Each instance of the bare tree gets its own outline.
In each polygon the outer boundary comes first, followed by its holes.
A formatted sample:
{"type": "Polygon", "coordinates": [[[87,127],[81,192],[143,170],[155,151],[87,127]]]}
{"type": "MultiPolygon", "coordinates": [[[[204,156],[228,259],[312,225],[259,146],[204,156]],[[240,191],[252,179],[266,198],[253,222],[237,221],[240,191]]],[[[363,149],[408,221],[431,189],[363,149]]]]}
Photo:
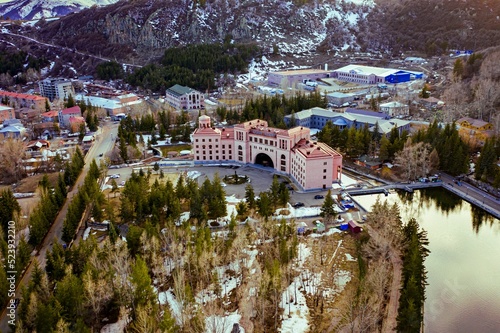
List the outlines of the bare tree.
{"type": "Polygon", "coordinates": [[[21,179],[24,173],[23,161],[22,161],[25,155],[25,147],[23,141],[17,139],[11,138],[7,138],[0,141],[0,174],[2,178],[7,181],[17,181],[21,179]]]}

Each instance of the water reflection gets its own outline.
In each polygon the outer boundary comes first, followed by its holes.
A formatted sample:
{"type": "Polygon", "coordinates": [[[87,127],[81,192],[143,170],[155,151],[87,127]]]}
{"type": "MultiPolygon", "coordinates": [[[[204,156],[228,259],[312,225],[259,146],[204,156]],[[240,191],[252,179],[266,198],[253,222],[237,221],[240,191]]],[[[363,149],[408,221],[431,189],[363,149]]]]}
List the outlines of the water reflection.
{"type": "Polygon", "coordinates": [[[412,193],[399,192],[388,196],[378,195],[355,197],[363,207],[370,208],[378,198],[382,201],[387,200],[390,205],[395,203],[399,204],[402,221],[405,222],[414,217],[428,234],[430,254],[425,263],[428,274],[428,282],[424,313],[425,332],[448,332],[467,333],[500,332],[500,221],[478,208],[462,200],[458,196],[441,189],[431,189],[412,193]]]}
{"type": "Polygon", "coordinates": [[[413,193],[409,193],[405,191],[397,191],[398,195],[402,203],[406,205],[412,203],[418,202],[419,209],[430,209],[434,204],[441,211],[447,215],[451,212],[461,209],[463,201],[460,197],[441,188],[437,188],[433,189],[426,189],[418,191],[413,193]]]}

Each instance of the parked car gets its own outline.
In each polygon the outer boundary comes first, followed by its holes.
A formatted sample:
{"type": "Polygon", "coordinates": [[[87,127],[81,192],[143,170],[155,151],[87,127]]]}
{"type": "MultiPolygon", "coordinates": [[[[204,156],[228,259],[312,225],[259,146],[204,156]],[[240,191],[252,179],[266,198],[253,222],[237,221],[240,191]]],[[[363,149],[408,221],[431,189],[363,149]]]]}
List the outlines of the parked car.
{"type": "Polygon", "coordinates": [[[102,157],[103,155],[103,153],[101,153],[97,156],[102,157]]]}
{"type": "Polygon", "coordinates": [[[293,204],[292,207],[297,208],[305,206],[305,204],[301,202],[297,202],[293,204]]]}
{"type": "Polygon", "coordinates": [[[118,174],[114,174],[110,176],[111,179],[115,179],[120,178],[120,175],[118,174]]]}
{"type": "Polygon", "coordinates": [[[314,199],[324,199],[324,196],[322,195],[316,195],[315,194],[314,199]]]}

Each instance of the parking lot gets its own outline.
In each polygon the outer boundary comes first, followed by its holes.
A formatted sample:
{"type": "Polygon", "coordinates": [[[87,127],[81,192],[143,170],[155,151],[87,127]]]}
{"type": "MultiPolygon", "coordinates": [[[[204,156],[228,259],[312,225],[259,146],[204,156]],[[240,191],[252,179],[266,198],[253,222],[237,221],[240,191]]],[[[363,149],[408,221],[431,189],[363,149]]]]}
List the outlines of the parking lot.
{"type": "MultiPolygon", "coordinates": [[[[269,190],[274,174],[273,169],[256,168],[245,166],[232,168],[228,166],[198,166],[194,167],[177,167],[179,168],[170,167],[162,168],[164,174],[178,174],[190,171],[199,171],[201,174],[197,179],[200,186],[207,178],[212,180],[217,173],[221,179],[226,175],[234,175],[235,171],[239,176],[248,176],[255,193],[257,195],[262,192],[269,190]]],[[[302,202],[307,207],[319,206],[323,204],[323,199],[314,199],[318,195],[326,196],[327,190],[316,191],[312,192],[298,192],[295,190],[290,190],[290,203],[302,202]]],[[[138,166],[108,170],[108,176],[119,175],[119,177],[115,176],[118,184],[129,179],[133,169],[138,166]]],[[[241,199],[245,197],[245,188],[248,183],[236,185],[227,184],[224,189],[228,196],[234,195],[236,198],[241,199]]],[[[279,182],[286,182],[288,179],[280,175],[279,182]]]]}

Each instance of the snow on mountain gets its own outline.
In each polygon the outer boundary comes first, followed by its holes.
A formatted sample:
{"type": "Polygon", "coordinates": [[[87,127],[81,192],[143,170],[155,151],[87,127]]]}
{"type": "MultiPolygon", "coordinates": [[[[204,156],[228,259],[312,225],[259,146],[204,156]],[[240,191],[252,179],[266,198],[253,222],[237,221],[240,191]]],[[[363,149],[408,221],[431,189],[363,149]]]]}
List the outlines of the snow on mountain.
{"type": "Polygon", "coordinates": [[[77,12],[83,9],[92,7],[93,6],[104,6],[112,4],[119,0],[20,0],[3,3],[0,3],[0,16],[11,19],[28,19],[26,20],[37,19],[58,16],[63,16],[73,12],[77,12]]]}

